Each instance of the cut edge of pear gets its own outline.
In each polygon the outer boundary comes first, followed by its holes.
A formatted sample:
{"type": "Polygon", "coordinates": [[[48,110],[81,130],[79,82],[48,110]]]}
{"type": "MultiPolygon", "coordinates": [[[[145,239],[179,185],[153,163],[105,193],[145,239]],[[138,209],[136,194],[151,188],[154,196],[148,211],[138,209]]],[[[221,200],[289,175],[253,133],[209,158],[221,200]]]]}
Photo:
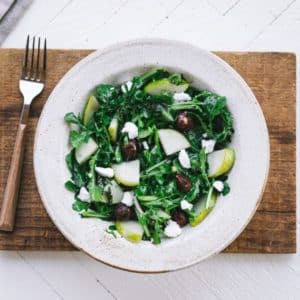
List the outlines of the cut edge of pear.
{"type": "Polygon", "coordinates": [[[98,148],[98,146],[96,142],[90,137],[87,143],[85,143],[81,144],[78,148],[75,149],[75,155],[76,161],[80,164],[81,164],[88,160],[91,155],[95,153],[98,148]]]}
{"type": "Polygon", "coordinates": [[[166,155],[170,155],[180,151],[181,150],[189,148],[191,146],[189,142],[185,136],[180,132],[176,130],[172,129],[159,129],[158,132],[159,138],[162,146],[166,155]]]}
{"type": "Polygon", "coordinates": [[[124,193],[123,189],[120,186],[115,180],[112,180],[111,183],[111,189],[110,187],[111,195],[111,204],[115,204],[120,203],[123,197],[124,193]]]}
{"type": "Polygon", "coordinates": [[[139,160],[133,160],[135,161],[124,162],[117,164],[112,165],[112,167],[114,171],[114,178],[116,181],[118,183],[128,187],[133,187],[138,185],[140,180],[140,164],[139,160]],[[133,176],[130,178],[131,174],[133,176]]]}
{"type": "Polygon", "coordinates": [[[190,220],[190,225],[193,227],[195,227],[201,223],[213,209],[216,203],[217,199],[217,195],[214,193],[213,192],[208,200],[210,203],[209,207],[206,207],[206,199],[202,199],[195,205],[198,205],[198,208],[196,208],[196,210],[198,209],[197,216],[191,221],[190,220]]]}
{"type": "Polygon", "coordinates": [[[223,148],[225,149],[215,151],[208,155],[208,160],[209,168],[208,172],[209,172],[208,176],[211,178],[217,177],[226,173],[230,171],[234,164],[235,160],[235,153],[234,149],[230,148],[223,148]],[[214,169],[215,170],[210,171],[213,161],[211,160],[215,159],[215,160],[220,158],[215,155],[222,155],[222,151],[223,153],[222,159],[220,159],[219,167],[214,169]]]}
{"type": "Polygon", "coordinates": [[[83,116],[83,122],[85,126],[88,123],[92,117],[93,114],[98,110],[100,105],[99,104],[95,96],[93,95],[91,95],[87,101],[87,102],[84,109],[83,116]]]}
{"type": "Polygon", "coordinates": [[[164,92],[167,92],[172,94],[177,93],[183,92],[187,90],[189,86],[190,85],[186,82],[179,85],[176,85],[170,82],[169,79],[165,78],[163,79],[157,80],[149,83],[145,86],[144,91],[147,93],[151,95],[159,95],[164,92]]]}
{"type": "Polygon", "coordinates": [[[110,123],[109,128],[108,126],[108,130],[110,137],[111,141],[115,142],[117,139],[118,123],[118,119],[114,118],[113,118],[110,123]]]}
{"type": "Polygon", "coordinates": [[[138,222],[129,220],[131,221],[116,221],[116,228],[118,233],[123,237],[129,241],[135,243],[137,243],[141,241],[143,236],[143,229],[141,225],[138,222]]]}

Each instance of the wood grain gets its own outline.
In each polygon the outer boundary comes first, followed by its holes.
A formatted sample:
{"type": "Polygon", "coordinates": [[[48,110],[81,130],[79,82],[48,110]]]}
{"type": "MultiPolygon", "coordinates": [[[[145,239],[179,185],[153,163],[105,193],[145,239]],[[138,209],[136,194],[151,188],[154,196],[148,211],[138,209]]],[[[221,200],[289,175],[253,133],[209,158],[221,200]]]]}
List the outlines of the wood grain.
{"type": "MultiPolygon", "coordinates": [[[[265,193],[257,212],[243,233],[224,251],[234,253],[296,253],[296,210],[295,163],[296,134],[295,119],[295,95],[296,59],[293,53],[240,53],[218,52],[217,54],[235,68],[247,82],[254,92],[261,105],[266,118],[270,135],[271,149],[271,165],[270,174],[265,193]]],[[[23,171],[15,229],[13,233],[0,232],[0,249],[4,250],[75,250],[72,246],[55,227],[49,218],[41,202],[35,183],[32,162],[32,151],[35,128],[43,106],[53,88],[63,75],[79,60],[89,54],[93,50],[50,50],[48,58],[48,69],[50,70],[45,91],[33,103],[27,130],[27,136],[23,171]]],[[[18,89],[19,72],[23,51],[15,49],[0,49],[0,167],[0,194],[3,195],[20,112],[22,104],[18,89]]]]}

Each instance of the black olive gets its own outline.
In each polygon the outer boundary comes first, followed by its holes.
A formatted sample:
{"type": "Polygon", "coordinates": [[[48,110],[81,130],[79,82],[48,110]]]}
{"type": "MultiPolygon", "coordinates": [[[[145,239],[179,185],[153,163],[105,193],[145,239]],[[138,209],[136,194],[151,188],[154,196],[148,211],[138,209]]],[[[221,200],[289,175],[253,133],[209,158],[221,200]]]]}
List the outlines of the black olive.
{"type": "Polygon", "coordinates": [[[181,191],[179,192],[185,193],[189,192],[192,187],[192,184],[189,178],[186,176],[182,174],[177,174],[176,176],[176,180],[178,188],[181,191]]]}
{"type": "Polygon", "coordinates": [[[172,220],[174,221],[181,227],[185,226],[188,222],[188,218],[185,212],[180,209],[176,210],[172,215],[172,220]]]}
{"type": "Polygon", "coordinates": [[[127,161],[132,160],[136,157],[137,151],[137,144],[136,140],[130,140],[128,143],[121,146],[121,150],[123,157],[123,159],[127,161]]]}
{"type": "Polygon", "coordinates": [[[192,117],[191,116],[187,116],[186,112],[180,112],[178,116],[176,122],[176,126],[178,129],[183,131],[187,131],[191,130],[194,126],[194,121],[192,117]]]}
{"type": "Polygon", "coordinates": [[[131,208],[126,205],[122,203],[118,203],[114,208],[114,215],[116,220],[129,220],[131,218],[132,212],[131,208]]]}

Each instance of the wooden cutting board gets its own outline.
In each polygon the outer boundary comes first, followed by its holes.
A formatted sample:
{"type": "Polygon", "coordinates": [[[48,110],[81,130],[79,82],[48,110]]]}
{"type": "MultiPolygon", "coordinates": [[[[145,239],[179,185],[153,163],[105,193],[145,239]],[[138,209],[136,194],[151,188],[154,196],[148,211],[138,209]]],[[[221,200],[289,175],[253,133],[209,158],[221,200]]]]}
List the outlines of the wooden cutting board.
{"type": "MultiPolygon", "coordinates": [[[[296,90],[295,84],[296,70],[296,58],[294,54],[288,53],[248,53],[217,52],[216,54],[225,60],[242,75],[254,92],[263,110],[269,128],[271,147],[271,163],[269,179],[262,201],[255,215],[243,233],[224,251],[234,253],[296,253],[296,208],[295,163],[296,135],[295,118],[296,90]]],[[[0,233],[0,250],[74,250],[74,248],[60,233],[49,218],[40,199],[36,186],[33,170],[33,147],[35,128],[43,106],[52,90],[65,73],[76,63],[93,50],[49,50],[48,61],[48,75],[46,88],[40,97],[33,102],[28,130],[24,165],[17,216],[16,226],[13,233],[0,233]]],[[[0,194],[2,198],[5,186],[21,105],[21,98],[18,88],[18,83],[22,58],[22,50],[12,49],[0,49],[0,194]]]]}

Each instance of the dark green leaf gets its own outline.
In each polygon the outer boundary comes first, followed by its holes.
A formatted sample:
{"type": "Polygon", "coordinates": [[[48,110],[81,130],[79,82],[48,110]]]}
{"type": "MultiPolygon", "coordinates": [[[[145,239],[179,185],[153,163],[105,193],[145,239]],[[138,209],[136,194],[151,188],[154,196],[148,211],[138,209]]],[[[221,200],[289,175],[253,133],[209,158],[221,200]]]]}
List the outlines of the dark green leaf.
{"type": "Polygon", "coordinates": [[[80,166],[76,160],[75,157],[75,151],[73,150],[67,155],[66,156],[66,162],[69,170],[71,174],[71,178],[75,184],[76,186],[81,187],[85,185],[86,179],[86,172],[84,166],[80,166]]]}
{"type": "Polygon", "coordinates": [[[73,210],[80,212],[84,210],[87,210],[89,206],[89,203],[81,201],[77,199],[76,201],[75,199],[75,203],[74,201],[72,206],[73,210]]]}
{"type": "Polygon", "coordinates": [[[92,218],[109,219],[110,217],[110,215],[104,214],[100,212],[88,211],[83,211],[79,214],[83,217],[86,218],[92,218]]]}
{"type": "Polygon", "coordinates": [[[104,220],[108,220],[112,218],[113,212],[112,206],[110,206],[110,205],[98,202],[93,202],[91,205],[91,210],[82,212],[81,215],[83,217],[95,218],[99,218],[104,220]]]}
{"type": "Polygon", "coordinates": [[[230,187],[227,182],[224,182],[224,188],[222,192],[223,196],[228,195],[226,194],[230,193],[230,187]]]}
{"type": "Polygon", "coordinates": [[[103,196],[103,191],[100,187],[93,184],[92,184],[90,188],[89,186],[89,190],[91,197],[92,201],[98,202],[102,200],[103,196]]]}
{"type": "Polygon", "coordinates": [[[79,124],[80,123],[80,119],[76,116],[74,115],[76,114],[69,112],[71,113],[67,113],[64,118],[65,121],[70,124],[71,123],[75,124],[79,124]]]}
{"type": "Polygon", "coordinates": [[[153,129],[150,127],[147,128],[143,130],[140,130],[138,134],[138,138],[141,139],[145,138],[149,136],[153,133],[153,129]]]}
{"type": "Polygon", "coordinates": [[[97,98],[105,102],[109,101],[109,100],[114,98],[118,96],[118,91],[113,85],[107,84],[100,84],[97,88],[96,90],[97,98]]]}
{"type": "Polygon", "coordinates": [[[184,82],[186,81],[182,80],[182,77],[180,73],[172,73],[174,74],[170,74],[172,75],[168,77],[170,78],[168,78],[170,82],[176,85],[179,85],[183,83],[184,82]]]}
{"type": "Polygon", "coordinates": [[[80,132],[76,131],[71,131],[70,136],[70,144],[75,148],[76,148],[83,144],[83,143],[87,143],[89,139],[89,133],[85,131],[80,132]]]}
{"type": "Polygon", "coordinates": [[[106,232],[112,235],[116,238],[117,238],[116,232],[117,228],[116,230],[116,225],[114,224],[111,225],[110,224],[106,230],[106,232]]]}
{"type": "Polygon", "coordinates": [[[71,153],[67,154],[65,158],[66,162],[67,165],[70,172],[72,172],[74,167],[73,163],[74,164],[73,152],[69,152],[71,153]]]}
{"type": "Polygon", "coordinates": [[[76,191],[77,193],[79,189],[80,188],[71,181],[69,179],[66,183],[65,181],[65,187],[69,190],[76,193],[76,191]]]}

